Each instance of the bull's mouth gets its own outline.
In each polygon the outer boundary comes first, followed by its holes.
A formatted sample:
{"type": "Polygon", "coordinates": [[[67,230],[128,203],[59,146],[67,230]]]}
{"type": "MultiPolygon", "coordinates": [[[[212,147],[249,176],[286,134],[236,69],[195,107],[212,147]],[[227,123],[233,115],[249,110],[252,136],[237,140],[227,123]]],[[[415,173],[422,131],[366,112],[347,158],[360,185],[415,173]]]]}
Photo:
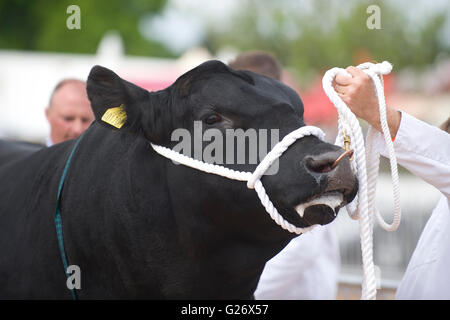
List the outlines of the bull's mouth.
{"type": "Polygon", "coordinates": [[[294,208],[301,218],[310,225],[314,225],[318,224],[323,225],[327,224],[331,222],[335,219],[340,208],[346,204],[343,194],[339,192],[329,192],[316,197],[306,202],[302,203],[298,205],[294,208]]]}

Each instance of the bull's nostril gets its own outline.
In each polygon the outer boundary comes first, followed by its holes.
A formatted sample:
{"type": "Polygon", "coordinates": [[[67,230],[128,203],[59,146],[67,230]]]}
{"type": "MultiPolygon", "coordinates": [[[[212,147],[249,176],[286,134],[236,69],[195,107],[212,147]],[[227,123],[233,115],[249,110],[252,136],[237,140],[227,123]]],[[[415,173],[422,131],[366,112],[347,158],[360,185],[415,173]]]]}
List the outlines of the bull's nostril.
{"type": "Polygon", "coordinates": [[[310,158],[306,159],[306,164],[307,168],[313,172],[318,173],[326,173],[332,170],[333,161],[331,161],[328,159],[317,159],[310,158]]]}
{"type": "Polygon", "coordinates": [[[316,168],[316,172],[321,173],[326,173],[332,170],[333,169],[331,165],[325,164],[327,165],[320,166],[316,168]]]}
{"type": "Polygon", "coordinates": [[[347,157],[351,158],[353,154],[353,150],[348,150],[341,154],[337,152],[330,152],[323,154],[306,157],[305,161],[306,167],[311,171],[317,173],[327,173],[335,169],[344,158],[347,157]]]}

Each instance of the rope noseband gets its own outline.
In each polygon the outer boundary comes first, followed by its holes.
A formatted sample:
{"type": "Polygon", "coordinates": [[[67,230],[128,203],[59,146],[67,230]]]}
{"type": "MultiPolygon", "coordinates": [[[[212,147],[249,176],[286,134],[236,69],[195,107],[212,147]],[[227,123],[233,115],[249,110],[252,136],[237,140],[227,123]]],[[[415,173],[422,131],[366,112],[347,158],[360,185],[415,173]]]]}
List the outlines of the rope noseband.
{"type": "MultiPolygon", "coordinates": [[[[279,142],[272,149],[263,159],[257,167],[254,172],[243,172],[230,169],[223,166],[203,162],[172,150],[168,148],[150,143],[153,149],[162,156],[189,167],[208,173],[214,174],[234,180],[246,181],[248,189],[255,189],[260,200],[269,215],[278,225],[292,233],[300,234],[309,231],[315,227],[314,225],[306,228],[299,228],[290,223],[283,218],[270,200],[260,179],[272,164],[297,140],[305,136],[313,135],[323,140],[325,135],[321,129],[313,126],[304,126],[293,131],[287,135],[279,142]]],[[[326,203],[331,199],[327,198],[320,203],[326,203]]],[[[302,211],[298,213],[302,216],[302,211]]]]}

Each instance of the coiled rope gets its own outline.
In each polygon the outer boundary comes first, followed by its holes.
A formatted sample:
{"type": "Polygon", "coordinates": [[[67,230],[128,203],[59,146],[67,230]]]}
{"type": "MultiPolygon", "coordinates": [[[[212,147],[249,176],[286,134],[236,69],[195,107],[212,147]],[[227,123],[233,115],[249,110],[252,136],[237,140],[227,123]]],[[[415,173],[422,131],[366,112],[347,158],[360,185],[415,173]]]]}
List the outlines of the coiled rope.
{"type": "Polygon", "coordinates": [[[357,66],[372,79],[379,105],[380,120],[383,136],[385,141],[390,162],[393,189],[394,209],[394,216],[392,224],[386,223],[376,208],[374,203],[379,166],[380,151],[374,148],[375,135],[380,134],[369,126],[365,146],[361,128],[356,117],[332,87],[332,83],[338,72],[351,76],[346,70],[339,68],[333,68],[327,71],[322,79],[323,89],[338,111],[338,133],[335,144],[345,146],[345,141],[350,143],[350,148],[354,149],[354,161],[352,161],[352,168],[358,177],[359,185],[358,195],[351,204],[347,205],[347,211],[352,219],[359,219],[363,270],[362,292],[361,299],[376,299],[376,282],[373,258],[373,216],[375,216],[381,227],[388,231],[395,231],[400,224],[401,214],[397,165],[393,144],[388,127],[382,75],[389,74],[393,68],[389,62],[385,61],[379,64],[365,63],[357,66]],[[350,138],[348,141],[347,134],[350,138]]]}

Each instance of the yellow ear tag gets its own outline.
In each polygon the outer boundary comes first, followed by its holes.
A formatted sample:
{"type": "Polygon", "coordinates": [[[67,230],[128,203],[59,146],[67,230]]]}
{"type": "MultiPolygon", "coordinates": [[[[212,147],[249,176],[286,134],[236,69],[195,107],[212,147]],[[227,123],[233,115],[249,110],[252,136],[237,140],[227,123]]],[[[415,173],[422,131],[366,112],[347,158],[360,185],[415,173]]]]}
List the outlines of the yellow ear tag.
{"type": "Polygon", "coordinates": [[[107,110],[102,117],[101,120],[119,129],[123,126],[127,119],[127,116],[122,103],[120,106],[107,109],[107,110]]]}

